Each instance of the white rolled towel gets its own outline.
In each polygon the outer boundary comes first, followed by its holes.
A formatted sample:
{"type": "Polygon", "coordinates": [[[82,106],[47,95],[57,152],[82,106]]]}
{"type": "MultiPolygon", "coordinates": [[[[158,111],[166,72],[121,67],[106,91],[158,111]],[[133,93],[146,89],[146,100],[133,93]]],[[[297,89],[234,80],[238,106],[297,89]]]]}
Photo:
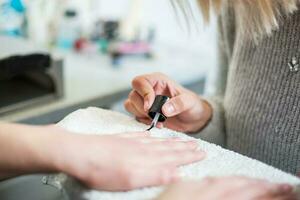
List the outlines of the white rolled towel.
{"type": "MultiPolygon", "coordinates": [[[[189,179],[200,179],[207,176],[218,176],[241,175],[249,177],[264,179],[278,183],[287,183],[295,185],[300,185],[300,179],[294,176],[258,161],[209,143],[198,139],[199,147],[207,153],[206,159],[200,162],[185,166],[180,168],[183,177],[189,179]]],[[[76,111],[72,113],[62,120],[58,125],[68,130],[78,133],[107,134],[111,134],[134,131],[144,131],[148,127],[143,124],[139,123],[132,118],[123,114],[107,110],[96,108],[89,108],[76,111]]],[[[132,200],[151,199],[155,197],[164,189],[160,187],[154,187],[125,192],[109,192],[84,189],[82,193],[85,199],[92,200],[104,200],[121,199],[132,200]]],[[[185,139],[195,139],[184,134],[166,129],[154,129],[150,131],[152,136],[165,138],[174,137],[179,137],[185,139]]],[[[70,177],[66,178],[73,181],[70,177]]]]}

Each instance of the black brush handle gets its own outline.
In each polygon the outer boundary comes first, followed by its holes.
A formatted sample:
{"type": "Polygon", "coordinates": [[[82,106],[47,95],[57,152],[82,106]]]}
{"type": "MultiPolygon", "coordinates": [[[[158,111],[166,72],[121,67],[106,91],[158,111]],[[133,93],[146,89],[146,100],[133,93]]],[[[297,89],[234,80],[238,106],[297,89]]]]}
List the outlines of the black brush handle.
{"type": "Polygon", "coordinates": [[[158,113],[160,114],[160,116],[158,120],[159,122],[163,122],[168,118],[163,114],[162,109],[163,105],[169,100],[169,97],[167,96],[161,95],[157,95],[152,106],[151,107],[148,114],[151,119],[155,119],[154,118],[157,112],[158,113]]]}

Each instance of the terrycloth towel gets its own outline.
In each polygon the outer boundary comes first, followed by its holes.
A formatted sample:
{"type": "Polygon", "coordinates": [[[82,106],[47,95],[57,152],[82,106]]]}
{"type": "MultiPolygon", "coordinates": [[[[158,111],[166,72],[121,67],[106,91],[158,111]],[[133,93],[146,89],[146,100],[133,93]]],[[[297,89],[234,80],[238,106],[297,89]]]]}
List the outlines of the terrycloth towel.
{"type": "MultiPolygon", "coordinates": [[[[217,176],[240,175],[257,178],[265,179],[273,182],[284,183],[289,183],[295,185],[300,185],[300,180],[296,177],[274,168],[263,163],[222,148],[213,144],[208,143],[198,139],[199,147],[207,152],[207,157],[203,161],[186,166],[180,168],[183,177],[191,179],[200,179],[207,176],[217,176]]],[[[134,131],[143,131],[149,127],[137,122],[132,118],[123,114],[111,111],[95,108],[89,108],[74,112],[61,121],[58,125],[68,130],[80,133],[107,134],[111,134],[134,131]]],[[[90,200],[102,200],[121,199],[132,200],[151,199],[157,196],[163,188],[158,187],[154,188],[147,188],[126,192],[110,192],[89,190],[82,188],[84,198],[90,200]]],[[[175,137],[179,137],[185,139],[194,139],[184,134],[166,129],[159,130],[154,128],[151,132],[151,136],[164,138],[175,137]]],[[[68,177],[64,182],[70,181],[74,180],[68,177]]]]}

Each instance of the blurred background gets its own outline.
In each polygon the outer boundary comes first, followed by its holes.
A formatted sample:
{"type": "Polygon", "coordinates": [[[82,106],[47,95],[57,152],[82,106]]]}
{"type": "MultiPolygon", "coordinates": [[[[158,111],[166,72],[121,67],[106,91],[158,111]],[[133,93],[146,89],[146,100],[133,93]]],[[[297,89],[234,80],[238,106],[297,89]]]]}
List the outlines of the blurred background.
{"type": "Polygon", "coordinates": [[[112,109],[124,112],[123,103],[127,96],[131,86],[131,80],[138,75],[154,72],[162,72],[192,90],[202,95],[207,95],[214,92],[214,76],[216,69],[216,24],[214,18],[210,24],[205,25],[194,1],[190,0],[190,7],[194,14],[193,18],[189,17],[189,23],[179,10],[174,9],[169,0],[52,0],[0,0],[0,120],[20,122],[32,124],[41,124],[56,123],[69,113],[77,109],[93,106],[112,109]]]}

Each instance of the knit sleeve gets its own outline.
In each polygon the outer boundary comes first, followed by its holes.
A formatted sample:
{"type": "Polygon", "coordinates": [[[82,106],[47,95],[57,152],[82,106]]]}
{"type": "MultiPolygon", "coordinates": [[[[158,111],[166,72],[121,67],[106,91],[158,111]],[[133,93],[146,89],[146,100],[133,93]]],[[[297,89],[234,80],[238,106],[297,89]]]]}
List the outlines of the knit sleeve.
{"type": "Polygon", "coordinates": [[[211,105],[213,109],[213,114],[212,119],[208,125],[200,132],[195,135],[195,137],[205,140],[209,142],[224,146],[226,145],[225,114],[223,104],[225,93],[228,74],[229,67],[233,49],[235,37],[234,16],[233,12],[226,8],[226,11],[222,13],[218,21],[218,64],[217,68],[215,72],[216,74],[215,83],[213,83],[215,92],[209,96],[204,97],[211,105]]]}
{"type": "Polygon", "coordinates": [[[225,146],[226,143],[224,117],[223,98],[221,97],[209,97],[205,99],[210,103],[210,104],[213,109],[213,114],[212,119],[208,125],[200,132],[195,135],[196,138],[198,138],[202,139],[211,143],[214,143],[221,146],[225,146]]]}

